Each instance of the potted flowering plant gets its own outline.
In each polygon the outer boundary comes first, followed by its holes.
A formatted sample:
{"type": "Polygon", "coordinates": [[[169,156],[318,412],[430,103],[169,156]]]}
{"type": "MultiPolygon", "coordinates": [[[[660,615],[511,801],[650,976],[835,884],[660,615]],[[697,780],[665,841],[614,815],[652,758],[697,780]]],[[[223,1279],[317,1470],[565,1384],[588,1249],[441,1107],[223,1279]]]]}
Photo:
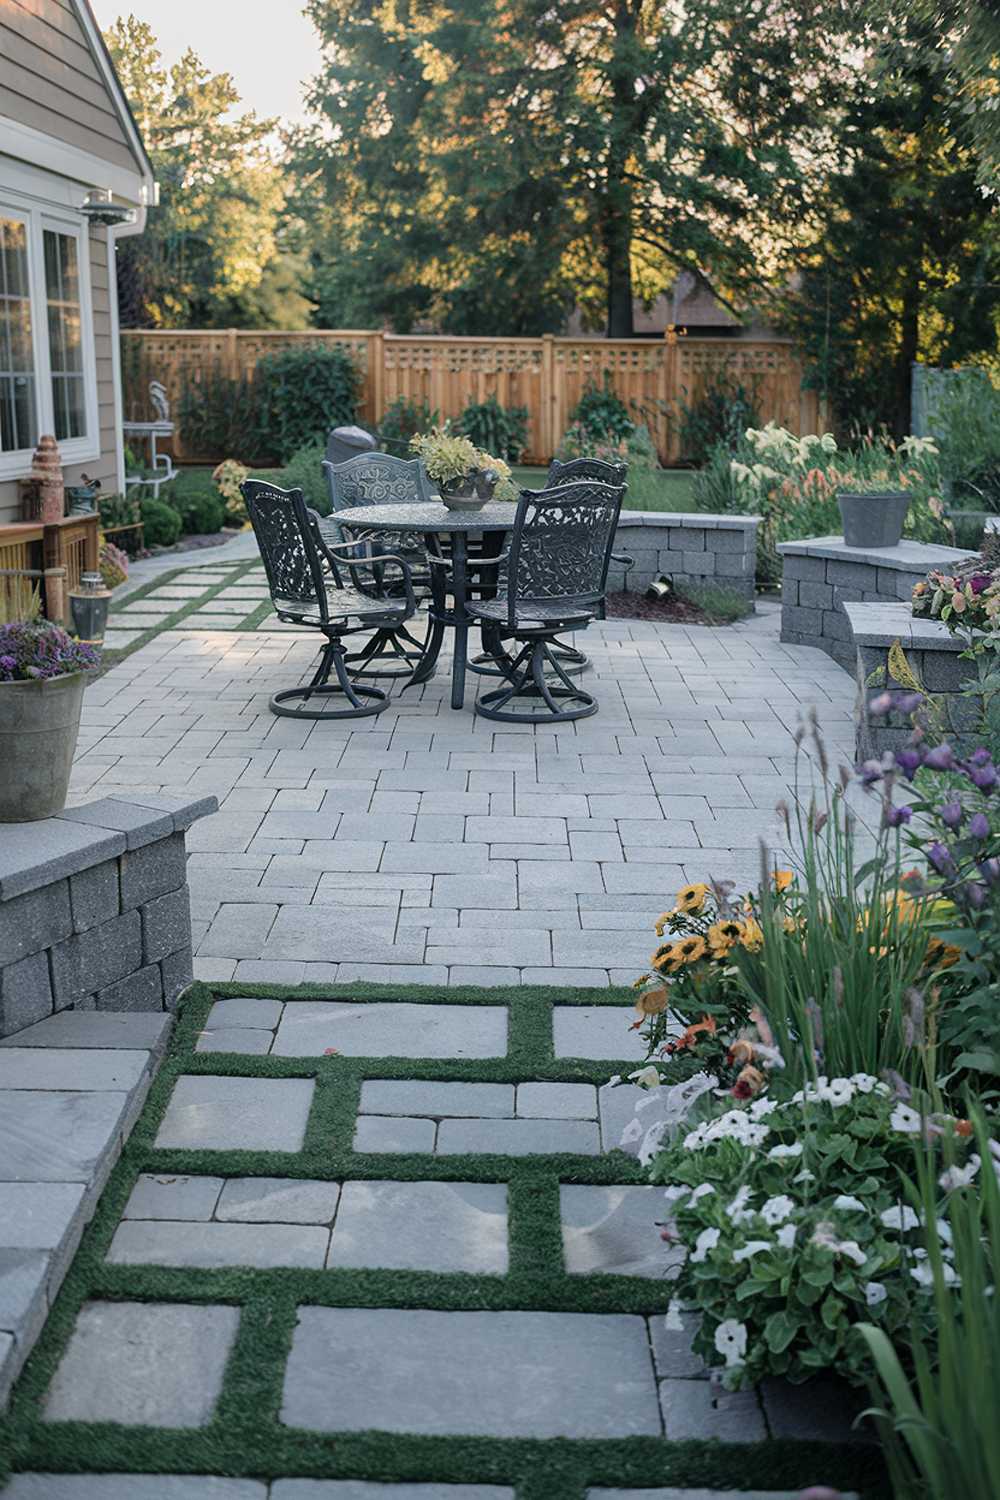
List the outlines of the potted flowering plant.
{"type": "Polygon", "coordinates": [[[0,780],[0,822],[33,821],[55,815],[64,807],[78,731],[86,674],[99,666],[100,653],[91,646],[73,639],[59,626],[44,620],[24,618],[0,624],[0,760],[4,773],[0,780]]]}
{"type": "Polygon", "coordinates": [[[415,435],[411,440],[411,449],[422,461],[429,477],[436,482],[443,502],[449,509],[478,510],[491,499],[514,500],[517,493],[507,463],[479,449],[467,437],[449,434],[445,429],[434,428],[428,433],[415,435]]]}

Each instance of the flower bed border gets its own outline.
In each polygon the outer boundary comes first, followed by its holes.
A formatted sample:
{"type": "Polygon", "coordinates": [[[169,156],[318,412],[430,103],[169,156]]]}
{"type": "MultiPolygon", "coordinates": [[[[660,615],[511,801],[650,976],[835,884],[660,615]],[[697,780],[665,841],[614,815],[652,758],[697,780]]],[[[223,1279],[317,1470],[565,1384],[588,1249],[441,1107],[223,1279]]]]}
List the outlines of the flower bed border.
{"type": "Polygon", "coordinates": [[[183,1003],[171,1048],[37,1345],[15,1390],[8,1419],[0,1419],[0,1468],[62,1472],[179,1473],[513,1484],[519,1500],[582,1500],[588,1486],[643,1487],[662,1485],[790,1490],[823,1478],[872,1497],[885,1492],[877,1449],[779,1439],[747,1444],[636,1438],[616,1440],[534,1440],[353,1433],[333,1436],[286,1428],[278,1421],[285,1361],[299,1305],[531,1309],[654,1314],[665,1308],[665,1289],[647,1278],[566,1274],[562,1267],[558,1183],[618,1184],[645,1180],[635,1162],[621,1153],[587,1159],[567,1154],[528,1158],[354,1153],[350,1145],[361,1082],[367,1077],[475,1081],[542,1080],[605,1083],[616,1062],[552,1057],[552,1005],[616,1005],[626,1009],[631,990],[583,991],[547,987],[435,989],[427,986],[261,986],[232,984],[193,986],[183,1003]],[[361,1270],[189,1270],[105,1264],[103,1257],[140,1171],[313,1177],[504,1182],[509,1190],[510,1270],[505,1277],[361,1270]],[[97,1423],[42,1423],[40,1406],[84,1302],[92,1298],[239,1303],[243,1311],[240,1334],[226,1372],[216,1417],[208,1427],[180,1432],[97,1423]],[[346,998],[510,1007],[508,1052],[505,1058],[459,1061],[334,1057],[300,1059],[194,1052],[212,1001],[231,996],[294,999],[346,998]],[[301,1154],[157,1150],[152,1143],[179,1073],[317,1079],[316,1095],[301,1154]]]}

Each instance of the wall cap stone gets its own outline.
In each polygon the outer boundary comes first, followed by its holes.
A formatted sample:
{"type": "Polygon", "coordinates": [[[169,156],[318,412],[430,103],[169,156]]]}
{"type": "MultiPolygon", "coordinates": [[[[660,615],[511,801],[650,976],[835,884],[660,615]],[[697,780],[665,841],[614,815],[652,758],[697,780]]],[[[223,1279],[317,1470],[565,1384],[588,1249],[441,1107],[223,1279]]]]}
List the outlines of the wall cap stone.
{"type": "Polygon", "coordinates": [[[726,529],[755,530],[761,520],[760,516],[733,515],[696,512],[692,513],[628,510],[623,510],[619,516],[618,529],[637,527],[681,527],[689,529],[709,530],[726,529]]]}
{"type": "Polygon", "coordinates": [[[913,615],[909,605],[904,602],[898,604],[882,603],[845,603],[842,607],[849,620],[855,645],[861,646],[886,647],[898,639],[905,648],[923,651],[936,651],[958,653],[965,649],[966,643],[953,636],[946,626],[939,621],[913,615]]]}
{"type": "Polygon", "coordinates": [[[849,547],[842,536],[829,536],[785,542],[777,545],[777,551],[784,556],[822,557],[840,561],[862,563],[883,568],[909,572],[926,572],[935,566],[966,560],[974,554],[966,550],[905,540],[891,548],[866,549],[849,547]]]}
{"type": "Polygon", "coordinates": [[[77,808],[70,808],[53,818],[24,823],[4,824],[0,841],[0,901],[5,901],[73,875],[121,855],[125,852],[187,829],[196,819],[218,811],[218,799],[212,796],[194,799],[143,794],[141,799],[111,797],[77,808]]]}

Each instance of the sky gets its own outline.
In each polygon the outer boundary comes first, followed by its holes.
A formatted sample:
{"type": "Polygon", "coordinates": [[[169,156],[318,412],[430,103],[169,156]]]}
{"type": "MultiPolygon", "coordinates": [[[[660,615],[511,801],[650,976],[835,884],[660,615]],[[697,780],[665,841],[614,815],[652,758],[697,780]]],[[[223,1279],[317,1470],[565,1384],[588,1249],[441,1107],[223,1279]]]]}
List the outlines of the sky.
{"type": "Polygon", "coordinates": [[[231,72],[246,105],[264,117],[277,117],[284,123],[298,123],[306,117],[302,101],[303,84],[319,71],[318,40],[314,29],[302,14],[302,0],[90,0],[98,22],[103,30],[121,15],[132,14],[152,27],[167,65],[176,61],[189,46],[214,73],[231,72]]]}

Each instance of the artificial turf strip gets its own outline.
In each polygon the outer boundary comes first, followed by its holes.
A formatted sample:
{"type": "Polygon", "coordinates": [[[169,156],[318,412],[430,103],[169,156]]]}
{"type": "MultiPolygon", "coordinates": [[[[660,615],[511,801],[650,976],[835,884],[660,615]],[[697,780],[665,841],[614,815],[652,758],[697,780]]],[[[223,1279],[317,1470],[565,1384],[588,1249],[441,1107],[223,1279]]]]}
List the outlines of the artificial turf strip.
{"type": "MultiPolygon", "coordinates": [[[[136,651],[148,644],[164,631],[175,629],[182,620],[203,606],[257,565],[255,558],[238,563],[227,564],[227,577],[219,583],[206,588],[201,596],[183,603],[159,624],[145,628],[129,646],[108,649],[102,654],[102,669],[106,671],[119,664],[136,651]]],[[[121,600],[120,604],[111,606],[110,614],[115,616],[115,625],[127,624],[128,617],[124,608],[146,597],[178,574],[190,571],[193,566],[209,566],[200,563],[181,566],[152,580],[121,600]]]]}
{"type": "Polygon", "coordinates": [[[636,1162],[620,1153],[592,1158],[567,1155],[528,1157],[353,1153],[351,1144],[360,1085],[367,1077],[509,1082],[527,1078],[604,1083],[615,1064],[552,1057],[552,1003],[622,1004],[629,991],[580,994],[551,988],[438,990],[428,986],[316,986],[325,998],[510,1005],[509,1052],[507,1059],[423,1060],[327,1056],[303,1060],[193,1051],[213,1000],[229,994],[302,999],[303,988],[196,984],[187,992],[169,1049],[134,1131],[113,1173],[42,1334],[15,1389],[8,1416],[0,1421],[0,1470],[217,1474],[264,1478],[293,1476],[515,1485],[518,1500],[583,1500],[587,1487],[695,1486],[790,1490],[820,1480],[858,1491],[870,1500],[888,1493],[877,1451],[780,1440],[730,1446],[713,1441],[450,1438],[371,1433],[321,1434],[285,1427],[279,1420],[285,1364],[300,1305],[496,1310],[504,1309],[655,1314],[664,1311],[666,1287],[646,1278],[564,1273],[559,1212],[559,1182],[626,1183],[643,1180],[636,1162]],[[104,1257],[139,1172],[399,1180],[503,1181],[508,1187],[509,1270],[505,1277],[420,1271],[195,1269],[107,1265],[104,1257]],[[97,1423],[41,1423],[41,1404],[83,1304],[93,1299],[232,1303],[241,1306],[240,1326],[213,1421],[204,1428],[176,1430],[97,1423]],[[302,1152],[158,1150],[153,1143],[178,1075],[190,1072],[258,1077],[313,1077],[317,1084],[302,1152]]]}

